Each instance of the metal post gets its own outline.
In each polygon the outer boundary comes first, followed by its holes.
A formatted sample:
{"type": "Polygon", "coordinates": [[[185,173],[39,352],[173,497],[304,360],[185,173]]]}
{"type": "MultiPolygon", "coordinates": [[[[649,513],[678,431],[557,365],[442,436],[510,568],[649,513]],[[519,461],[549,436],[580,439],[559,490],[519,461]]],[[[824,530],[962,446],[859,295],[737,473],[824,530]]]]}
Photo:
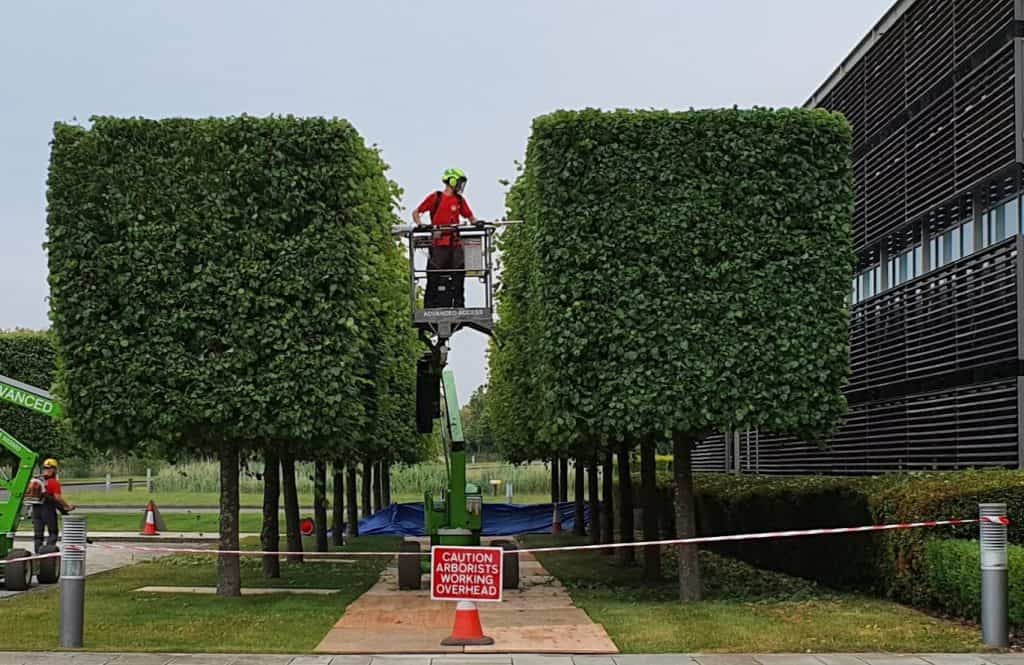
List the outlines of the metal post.
{"type": "Polygon", "coordinates": [[[62,539],[63,549],[61,555],[59,644],[63,648],[81,648],[83,643],[84,607],[86,549],[86,517],[82,515],[66,515],[63,520],[63,534],[62,539]]]}
{"type": "Polygon", "coordinates": [[[153,487],[152,472],[151,468],[147,468],[146,473],[146,484],[148,493],[153,493],[153,487]]]}
{"type": "Polygon", "coordinates": [[[514,483],[510,482],[506,484],[506,502],[510,504],[513,503],[513,484],[514,483]]]}
{"type": "Polygon", "coordinates": [[[105,477],[105,491],[110,492],[112,488],[112,481],[111,474],[107,473],[105,477]]]}
{"type": "MultiPolygon", "coordinates": [[[[980,522],[980,545],[982,585],[981,598],[981,618],[983,640],[988,647],[1003,648],[1008,647],[1008,570],[1007,529],[1006,525],[990,522],[980,522]]],[[[983,517],[1006,517],[1006,503],[984,503],[979,505],[979,515],[983,517]]]]}

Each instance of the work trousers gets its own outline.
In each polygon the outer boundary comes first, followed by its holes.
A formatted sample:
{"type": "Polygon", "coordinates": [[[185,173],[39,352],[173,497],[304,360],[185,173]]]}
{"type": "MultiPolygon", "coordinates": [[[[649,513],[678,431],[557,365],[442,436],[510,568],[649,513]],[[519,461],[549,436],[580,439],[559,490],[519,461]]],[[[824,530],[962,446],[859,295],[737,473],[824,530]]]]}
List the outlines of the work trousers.
{"type": "Polygon", "coordinates": [[[58,512],[54,505],[46,503],[32,505],[32,518],[34,530],[35,551],[38,554],[44,545],[55,548],[59,537],[58,512]],[[48,531],[48,535],[44,536],[44,531],[48,531]]]}
{"type": "Polygon", "coordinates": [[[463,248],[459,246],[434,246],[430,249],[427,271],[448,270],[452,272],[428,272],[427,283],[424,303],[425,309],[451,307],[460,308],[465,307],[464,293],[465,261],[463,248]]]}

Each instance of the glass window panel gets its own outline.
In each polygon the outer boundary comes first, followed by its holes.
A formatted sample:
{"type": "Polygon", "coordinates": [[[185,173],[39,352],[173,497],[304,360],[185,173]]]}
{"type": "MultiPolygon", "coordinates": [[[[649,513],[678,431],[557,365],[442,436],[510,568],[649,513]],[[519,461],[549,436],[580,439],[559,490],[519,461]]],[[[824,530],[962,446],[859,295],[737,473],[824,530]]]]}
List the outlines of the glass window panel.
{"type": "Polygon", "coordinates": [[[921,275],[923,270],[923,249],[921,245],[918,245],[913,251],[913,262],[911,268],[912,272],[911,274],[913,279],[921,275]]]}
{"type": "Polygon", "coordinates": [[[929,259],[931,268],[934,269],[940,266],[939,242],[940,238],[936,237],[931,239],[929,245],[929,259]]]}
{"type": "Polygon", "coordinates": [[[982,215],[981,223],[982,225],[982,234],[981,248],[985,248],[991,243],[990,236],[991,227],[990,224],[990,216],[987,212],[982,215]]]}
{"type": "Polygon", "coordinates": [[[1020,210],[1017,198],[1005,203],[1005,233],[1004,237],[1010,237],[1018,234],[1020,226],[1019,212],[1020,210]]]}
{"type": "Polygon", "coordinates": [[[956,260],[955,252],[959,250],[959,243],[957,238],[955,249],[954,246],[954,238],[958,235],[952,230],[947,232],[940,238],[942,247],[941,251],[943,259],[943,264],[956,260]]]}
{"type": "Polygon", "coordinates": [[[962,255],[965,256],[974,252],[974,240],[973,221],[968,221],[962,225],[962,255]]]}
{"type": "Polygon", "coordinates": [[[1006,236],[1006,206],[999,206],[994,211],[995,223],[994,230],[991,235],[993,243],[1003,240],[1006,236]]]}

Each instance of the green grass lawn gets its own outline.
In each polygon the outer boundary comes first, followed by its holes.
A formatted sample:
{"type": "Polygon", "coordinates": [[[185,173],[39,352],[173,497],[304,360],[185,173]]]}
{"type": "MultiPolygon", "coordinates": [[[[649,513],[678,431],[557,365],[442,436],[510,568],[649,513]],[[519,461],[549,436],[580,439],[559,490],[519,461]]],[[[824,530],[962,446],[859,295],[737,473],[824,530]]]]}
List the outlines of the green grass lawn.
{"type": "MultiPolygon", "coordinates": [[[[541,564],[567,587],[575,603],[605,628],[618,647],[625,653],[664,652],[963,652],[984,650],[978,629],[936,618],[895,603],[868,597],[833,592],[808,581],[750,567],[738,561],[701,552],[706,601],[688,605],[677,602],[678,582],[668,576],[675,573],[675,551],[663,551],[663,568],[667,574],[658,584],[644,584],[640,567],[623,568],[602,552],[538,553],[541,564]]],[[[523,546],[579,543],[581,539],[571,536],[527,536],[523,546]]]]}
{"type": "MultiPolygon", "coordinates": [[[[132,591],[147,585],[214,586],[216,578],[212,556],[182,556],[148,562],[89,577],[87,584],[84,648],[95,651],[117,651],[306,653],[313,649],[343,613],[346,607],[374,583],[387,562],[384,558],[357,558],[345,563],[282,564],[282,578],[269,581],[262,576],[260,559],[242,559],[243,587],[340,588],[339,594],[327,596],[304,595],[254,596],[228,599],[190,594],[145,594],[132,591]]],[[[59,592],[55,588],[0,601],[0,624],[17,628],[0,631],[0,650],[42,650],[58,648],[59,592]]],[[[363,537],[342,549],[350,551],[397,551],[399,537],[363,537]]]]}

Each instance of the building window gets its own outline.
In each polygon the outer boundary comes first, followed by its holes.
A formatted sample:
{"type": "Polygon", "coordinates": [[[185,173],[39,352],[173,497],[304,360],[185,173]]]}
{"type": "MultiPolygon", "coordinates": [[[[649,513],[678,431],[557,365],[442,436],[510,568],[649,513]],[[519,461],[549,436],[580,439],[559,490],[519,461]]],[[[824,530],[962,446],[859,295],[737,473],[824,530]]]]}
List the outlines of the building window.
{"type": "Polygon", "coordinates": [[[919,245],[900,254],[889,261],[889,266],[890,286],[894,287],[913,279],[921,274],[921,267],[922,247],[919,245]]]}
{"type": "Polygon", "coordinates": [[[973,252],[974,243],[973,234],[973,222],[968,221],[946,231],[940,235],[933,237],[929,244],[929,256],[932,270],[955,261],[973,252]]]}
{"type": "Polygon", "coordinates": [[[1020,216],[1021,206],[1018,198],[1014,198],[987,211],[982,216],[982,246],[986,247],[1018,234],[1021,228],[1020,216]]]}

